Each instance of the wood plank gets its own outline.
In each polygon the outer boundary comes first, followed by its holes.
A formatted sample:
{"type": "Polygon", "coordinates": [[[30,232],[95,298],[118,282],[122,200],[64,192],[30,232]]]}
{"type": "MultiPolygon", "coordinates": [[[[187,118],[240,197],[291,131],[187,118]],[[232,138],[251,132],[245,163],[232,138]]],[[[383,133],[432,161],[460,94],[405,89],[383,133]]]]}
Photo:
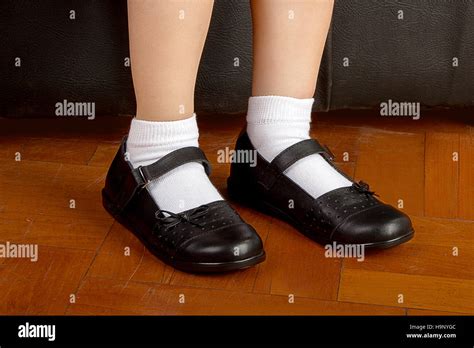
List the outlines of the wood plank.
{"type": "Polygon", "coordinates": [[[102,277],[120,280],[165,283],[169,282],[173,269],[162,262],[145,249],[144,245],[129,231],[118,223],[114,223],[106,239],[92,265],[89,271],[88,275],[96,277],[102,277]]]}
{"type": "Polygon", "coordinates": [[[272,223],[265,247],[267,254],[267,261],[260,266],[254,289],[254,292],[275,294],[288,296],[289,294],[306,297],[332,300],[336,299],[338,286],[341,263],[340,259],[328,258],[324,257],[324,248],[305,237],[289,225],[276,219],[272,219],[272,223]]]}
{"type": "Polygon", "coordinates": [[[424,134],[426,130],[438,132],[461,133],[469,133],[469,125],[472,124],[472,111],[468,108],[464,110],[456,109],[445,109],[422,111],[421,116],[419,120],[414,120],[409,117],[380,117],[380,110],[373,109],[349,110],[345,109],[328,112],[322,112],[316,113],[316,119],[313,115],[313,121],[318,127],[323,126],[334,126],[334,125],[376,130],[383,130],[393,132],[404,132],[424,134]]]}
{"type": "Polygon", "coordinates": [[[112,143],[99,143],[95,152],[91,158],[88,163],[89,166],[102,167],[106,167],[108,171],[108,169],[116,154],[119,148],[120,143],[112,143]]]}
{"type": "Polygon", "coordinates": [[[53,163],[22,161],[17,162],[13,160],[0,163],[0,218],[14,217],[23,219],[32,217],[42,211],[42,203],[47,197],[51,197],[51,193],[55,191],[54,179],[61,168],[61,164],[57,163],[53,163]]]}
{"type": "Polygon", "coordinates": [[[245,292],[251,292],[260,266],[257,266],[246,269],[224,274],[212,274],[208,275],[202,274],[194,274],[186,273],[176,270],[173,274],[170,282],[172,285],[190,287],[212,289],[222,289],[245,292]]]}
{"type": "Polygon", "coordinates": [[[474,220],[474,134],[464,134],[460,136],[460,151],[459,174],[459,218],[470,220],[474,220]]]}
{"type": "Polygon", "coordinates": [[[443,219],[413,217],[415,232],[415,237],[409,242],[398,247],[385,250],[367,252],[363,262],[348,258],[344,260],[344,268],[350,268],[395,273],[414,274],[463,279],[474,279],[474,271],[472,264],[474,257],[474,233],[474,222],[458,221],[443,219]]]}
{"type": "Polygon", "coordinates": [[[64,314],[69,303],[70,295],[75,293],[80,281],[85,274],[94,255],[92,251],[56,248],[42,246],[38,247],[38,262],[32,262],[28,259],[12,258],[6,259],[0,267],[0,315],[57,315],[64,314]]]}
{"type": "Polygon", "coordinates": [[[106,212],[102,205],[101,193],[104,183],[107,169],[102,167],[93,167],[85,165],[80,165],[62,164],[54,178],[54,187],[44,198],[41,202],[42,206],[40,212],[45,215],[57,217],[72,218],[78,218],[92,222],[97,220],[108,221],[112,221],[112,217],[106,212]],[[71,208],[71,200],[74,200],[74,208],[71,208]]]}
{"type": "Polygon", "coordinates": [[[296,297],[294,303],[289,303],[287,296],[282,296],[244,293],[222,290],[198,289],[129,281],[121,281],[88,277],[83,283],[79,292],[77,303],[69,307],[68,314],[81,315],[98,313],[116,315],[127,313],[142,315],[405,315],[405,310],[400,308],[318,300],[296,297]],[[179,303],[180,295],[184,295],[184,303],[179,303]]]}
{"type": "Polygon", "coordinates": [[[436,245],[450,248],[457,247],[460,249],[471,247],[474,243],[474,221],[465,221],[448,219],[432,218],[426,218],[412,217],[412,221],[414,225],[415,237],[409,242],[412,244],[427,245],[436,245]]]}
{"type": "Polygon", "coordinates": [[[36,244],[44,246],[50,246],[91,250],[96,250],[102,242],[110,228],[112,222],[102,221],[95,221],[91,222],[86,220],[57,217],[50,217],[42,215],[37,215],[32,218],[26,218],[22,219],[16,218],[8,218],[0,219],[0,241],[9,241],[17,243],[36,244]]]}
{"type": "Polygon", "coordinates": [[[468,316],[473,314],[465,313],[461,313],[441,311],[430,310],[410,309],[411,308],[407,309],[407,315],[410,316],[460,316],[458,315],[464,316],[468,316]]]}
{"type": "Polygon", "coordinates": [[[425,198],[426,202],[425,209],[425,214],[429,216],[451,218],[456,218],[458,214],[459,171],[459,161],[453,161],[453,153],[457,152],[459,155],[459,134],[453,133],[443,133],[427,132],[426,137],[425,174],[425,198]]]}
{"type": "Polygon", "coordinates": [[[91,250],[97,250],[102,243],[112,224],[112,221],[106,220],[96,220],[90,221],[88,218],[52,217],[45,215],[38,215],[33,218],[31,226],[21,241],[25,243],[32,243],[59,247],[72,248],[91,250]]]}
{"type": "Polygon", "coordinates": [[[30,138],[24,137],[0,136],[0,161],[5,161],[7,162],[14,161],[17,153],[22,153],[23,151],[24,145],[30,138]]]}
{"type": "Polygon", "coordinates": [[[98,141],[85,141],[77,139],[62,139],[40,138],[30,138],[24,145],[22,152],[22,157],[24,160],[48,162],[54,162],[74,164],[87,164],[96,150],[98,141]]]}
{"type": "Polygon", "coordinates": [[[28,219],[14,219],[0,218],[0,242],[5,242],[9,241],[14,242],[18,242],[23,239],[30,229],[32,224],[32,220],[28,219]]]}
{"type": "Polygon", "coordinates": [[[338,300],[342,301],[404,307],[410,308],[427,309],[452,312],[474,313],[474,281],[472,280],[393,273],[344,268],[342,272],[338,300]],[[404,299],[404,303],[398,303],[398,297],[401,293],[404,299]]]}
{"type": "Polygon", "coordinates": [[[453,255],[452,247],[414,244],[408,243],[394,248],[371,252],[367,251],[364,260],[360,262],[353,258],[348,258],[344,259],[344,268],[359,269],[374,271],[426,276],[431,276],[474,280],[474,269],[471,264],[474,258],[474,247],[472,246],[461,248],[457,256],[453,255]]]}
{"type": "Polygon", "coordinates": [[[340,162],[346,162],[353,163],[357,162],[359,151],[359,144],[363,132],[361,128],[357,127],[350,127],[334,125],[320,125],[315,121],[311,130],[311,136],[316,139],[322,144],[327,145],[335,157],[335,161],[340,162]]]}
{"type": "Polygon", "coordinates": [[[367,130],[361,140],[355,176],[357,180],[362,180],[370,184],[371,189],[376,191],[382,200],[398,208],[407,213],[421,216],[423,215],[424,199],[423,189],[424,183],[424,138],[422,134],[417,134],[374,131],[367,130]],[[403,200],[403,208],[399,204],[399,200],[403,200]]]}

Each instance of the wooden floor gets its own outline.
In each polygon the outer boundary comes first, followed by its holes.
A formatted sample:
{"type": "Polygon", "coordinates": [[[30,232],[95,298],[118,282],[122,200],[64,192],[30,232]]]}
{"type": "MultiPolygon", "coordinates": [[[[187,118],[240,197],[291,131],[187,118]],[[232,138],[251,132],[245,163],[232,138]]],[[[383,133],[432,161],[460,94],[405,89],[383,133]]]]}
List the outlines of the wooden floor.
{"type": "MultiPolygon", "coordinates": [[[[264,241],[268,259],[260,266],[230,274],[206,276],[185,274],[166,266],[147,252],[138,240],[113,220],[102,208],[100,194],[107,168],[130,121],[128,117],[106,117],[91,121],[74,119],[32,120],[0,120],[0,242],[39,244],[39,260],[35,263],[24,259],[0,258],[0,314],[64,314],[77,315],[100,314],[238,314],[397,315],[474,314],[474,112],[423,114],[421,120],[375,117],[363,112],[320,114],[315,116],[313,134],[330,147],[346,173],[368,182],[386,202],[397,205],[403,201],[403,210],[412,217],[417,235],[412,241],[399,247],[367,255],[364,262],[348,259],[324,258],[324,248],[305,238],[285,223],[237,205],[242,216],[257,229],[264,241]],[[70,208],[71,199],[75,201],[75,208],[70,208]],[[124,255],[128,247],[131,255],[124,255]]],[[[212,180],[223,193],[229,165],[216,163],[217,150],[232,146],[244,121],[242,116],[203,116],[199,118],[201,130],[201,145],[214,165],[212,180]]]]}

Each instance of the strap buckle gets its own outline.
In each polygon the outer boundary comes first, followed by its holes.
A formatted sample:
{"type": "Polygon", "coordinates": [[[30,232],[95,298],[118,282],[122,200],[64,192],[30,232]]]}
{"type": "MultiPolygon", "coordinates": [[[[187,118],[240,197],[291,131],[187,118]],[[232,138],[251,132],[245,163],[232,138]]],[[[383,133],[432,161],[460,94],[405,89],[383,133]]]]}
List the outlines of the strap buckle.
{"type": "Polygon", "coordinates": [[[143,171],[142,166],[140,166],[133,171],[135,175],[134,176],[136,180],[138,185],[141,187],[146,187],[151,181],[148,179],[143,171]]]}

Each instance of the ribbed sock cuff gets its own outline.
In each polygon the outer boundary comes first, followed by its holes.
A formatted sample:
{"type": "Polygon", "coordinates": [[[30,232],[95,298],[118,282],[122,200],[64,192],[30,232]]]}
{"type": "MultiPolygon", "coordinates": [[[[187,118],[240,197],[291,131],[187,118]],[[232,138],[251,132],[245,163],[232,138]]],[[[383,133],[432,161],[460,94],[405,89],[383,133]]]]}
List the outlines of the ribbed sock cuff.
{"type": "Polygon", "coordinates": [[[311,113],[314,100],[313,98],[305,99],[299,99],[290,97],[278,96],[258,96],[254,97],[250,97],[248,106],[247,121],[248,124],[266,124],[292,122],[311,122],[311,113]]]}
{"type": "Polygon", "coordinates": [[[195,113],[190,117],[182,120],[172,121],[151,121],[132,119],[130,130],[127,142],[130,146],[135,146],[139,147],[161,145],[165,146],[170,144],[191,143],[195,142],[197,147],[199,134],[195,113]]]}

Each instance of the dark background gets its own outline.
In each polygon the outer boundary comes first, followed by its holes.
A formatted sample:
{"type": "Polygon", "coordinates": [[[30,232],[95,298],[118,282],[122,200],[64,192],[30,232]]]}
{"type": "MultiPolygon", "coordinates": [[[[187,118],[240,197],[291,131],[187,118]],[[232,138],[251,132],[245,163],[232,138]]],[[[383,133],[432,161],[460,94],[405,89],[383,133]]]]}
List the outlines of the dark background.
{"type": "MultiPolygon", "coordinates": [[[[474,104],[474,0],[336,0],[335,11],[321,69],[315,106],[317,110],[372,108],[387,100],[421,102],[423,107],[466,107],[474,104]],[[459,67],[452,67],[453,56],[459,58],[459,67]],[[343,67],[343,57],[349,58],[350,67],[343,67]],[[397,19],[399,10],[403,10],[404,20],[397,19]]],[[[0,2],[0,116],[13,117],[54,117],[55,102],[64,100],[96,103],[96,114],[101,115],[134,114],[135,103],[130,68],[123,65],[128,55],[127,9],[126,0],[4,0],[0,2]],[[76,20],[69,19],[70,9],[76,10],[76,20]],[[15,57],[21,57],[21,67],[15,67],[15,57]]],[[[251,88],[251,22],[249,2],[244,0],[216,0],[209,34],[200,68],[196,92],[196,108],[198,112],[221,113],[235,113],[245,111],[251,88]],[[240,58],[240,67],[234,67],[234,57],[240,58]]]]}

